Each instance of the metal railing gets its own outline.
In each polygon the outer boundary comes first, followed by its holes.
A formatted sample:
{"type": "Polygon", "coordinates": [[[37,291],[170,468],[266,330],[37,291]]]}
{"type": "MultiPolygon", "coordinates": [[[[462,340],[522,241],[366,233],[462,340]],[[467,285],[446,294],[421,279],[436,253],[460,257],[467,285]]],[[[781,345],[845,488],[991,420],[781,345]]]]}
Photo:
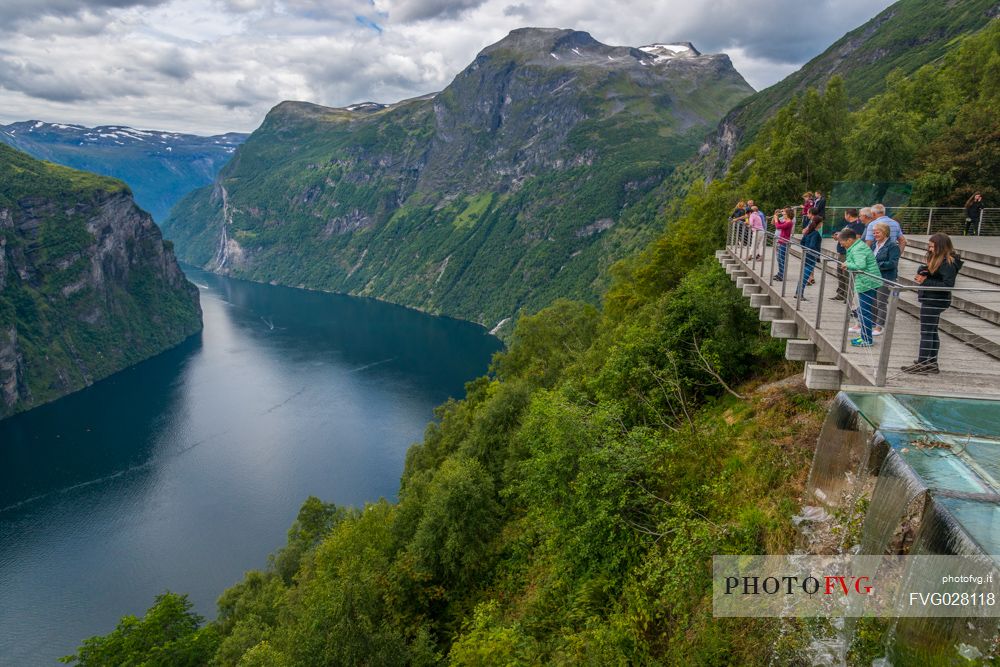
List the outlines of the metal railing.
{"type": "MultiPolygon", "coordinates": [[[[856,313],[860,324],[861,308],[851,309],[857,275],[866,275],[880,280],[885,288],[883,299],[869,293],[866,298],[878,299],[871,309],[876,321],[882,322],[879,342],[873,337],[859,347],[866,356],[860,366],[870,369],[874,386],[883,387],[893,375],[889,370],[889,363],[894,345],[914,343],[912,325],[904,335],[898,324],[897,319],[904,296],[922,292],[949,292],[953,294],[989,293],[1000,294],[1000,288],[960,287],[927,287],[890,280],[860,271],[848,271],[843,266],[844,256],[822,250],[818,252],[806,247],[796,238],[782,239],[776,233],[766,230],[753,230],[740,221],[731,221],[727,235],[727,250],[746,264],[768,286],[779,292],[782,301],[788,300],[787,292],[792,258],[798,259],[798,274],[794,296],[790,298],[793,309],[819,333],[823,322],[824,304],[827,299],[827,275],[838,276],[838,271],[844,271],[844,281],[838,279],[838,291],[844,290],[844,310],[839,331],[828,331],[836,336],[839,332],[839,353],[846,353],[849,345],[851,322],[856,313]],[[815,312],[804,314],[802,304],[808,280],[807,272],[814,276],[818,285],[815,312]],[[773,285],[780,276],[780,291],[773,285]],[[783,266],[785,273],[775,273],[783,266]]],[[[986,320],[980,320],[974,329],[949,326],[943,333],[997,360],[996,372],[1000,375],[1000,326],[986,320]]],[[[930,331],[921,331],[918,325],[918,355],[930,331]]],[[[915,299],[907,301],[907,310],[914,310],[915,299]]]]}
{"type": "MultiPolygon", "coordinates": [[[[970,234],[985,236],[1000,236],[1000,208],[983,208],[978,218],[966,224],[965,208],[959,207],[927,207],[899,206],[887,208],[886,214],[899,222],[905,234],[920,235],[930,235],[936,233],[945,233],[955,236],[970,234]]],[[[845,211],[849,208],[860,210],[863,206],[826,206],[825,220],[834,223],[842,219],[845,211]]],[[[793,207],[797,215],[801,215],[802,205],[793,207]]]]}

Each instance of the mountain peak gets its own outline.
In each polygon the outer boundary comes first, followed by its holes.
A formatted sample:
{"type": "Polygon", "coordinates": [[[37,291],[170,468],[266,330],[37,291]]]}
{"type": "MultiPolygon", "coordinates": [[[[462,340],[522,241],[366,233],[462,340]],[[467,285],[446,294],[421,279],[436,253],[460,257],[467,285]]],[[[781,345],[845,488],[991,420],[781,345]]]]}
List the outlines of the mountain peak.
{"type": "Polygon", "coordinates": [[[572,29],[527,27],[513,30],[506,37],[482,50],[477,59],[477,63],[496,55],[508,56],[513,55],[517,60],[543,66],[556,67],[598,66],[615,68],[652,67],[679,62],[684,62],[698,66],[712,64],[727,57],[720,55],[703,55],[688,41],[659,42],[640,47],[607,45],[596,40],[587,32],[572,29]]]}
{"type": "Polygon", "coordinates": [[[566,49],[586,47],[604,47],[587,32],[570,29],[526,27],[513,30],[504,38],[483,50],[483,54],[496,50],[513,50],[534,53],[543,53],[566,49]]]}

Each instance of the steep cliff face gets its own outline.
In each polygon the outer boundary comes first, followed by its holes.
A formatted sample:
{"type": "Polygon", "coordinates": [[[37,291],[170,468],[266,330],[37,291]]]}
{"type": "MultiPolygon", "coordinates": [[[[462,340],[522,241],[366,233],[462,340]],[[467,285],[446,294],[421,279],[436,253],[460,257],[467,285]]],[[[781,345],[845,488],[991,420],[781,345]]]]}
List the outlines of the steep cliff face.
{"type": "Polygon", "coordinates": [[[376,297],[493,326],[522,309],[534,310],[560,296],[597,299],[608,264],[655,233],[653,216],[628,216],[677,164],[694,153],[703,135],[733,103],[753,92],[725,56],[700,54],[689,44],[614,47],[599,43],[585,32],[553,29],[521,29],[483,51],[443,92],[391,105],[363,104],[337,110],[294,101],[278,104],[235,155],[212,187],[199,190],[180,202],[164,225],[165,235],[176,242],[181,257],[210,269],[248,278],[376,297]]]}
{"type": "Polygon", "coordinates": [[[181,273],[169,243],[165,243],[151,217],[136,206],[128,189],[120,182],[40,162],[5,146],[0,146],[0,417],[52,400],[171,347],[199,330],[201,325],[197,291],[181,273]]]}

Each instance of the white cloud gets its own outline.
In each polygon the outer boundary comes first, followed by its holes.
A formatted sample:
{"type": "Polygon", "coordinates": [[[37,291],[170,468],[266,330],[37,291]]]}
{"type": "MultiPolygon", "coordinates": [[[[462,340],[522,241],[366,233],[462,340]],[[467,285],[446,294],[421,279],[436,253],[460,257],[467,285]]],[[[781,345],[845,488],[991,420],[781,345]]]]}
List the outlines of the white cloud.
{"type": "Polygon", "coordinates": [[[819,0],[806,10],[796,0],[719,0],[697,3],[686,0],[638,0],[630,3],[488,0],[89,0],[4,0],[0,13],[0,97],[0,121],[34,119],[91,124],[122,124],[205,133],[254,130],[270,107],[287,98],[337,106],[366,101],[390,102],[442,89],[483,48],[516,27],[531,26],[578,28],[609,44],[636,46],[658,41],[692,41],[703,53],[726,51],[750,83],[759,89],[778,80],[889,4],[889,0],[819,0]]]}

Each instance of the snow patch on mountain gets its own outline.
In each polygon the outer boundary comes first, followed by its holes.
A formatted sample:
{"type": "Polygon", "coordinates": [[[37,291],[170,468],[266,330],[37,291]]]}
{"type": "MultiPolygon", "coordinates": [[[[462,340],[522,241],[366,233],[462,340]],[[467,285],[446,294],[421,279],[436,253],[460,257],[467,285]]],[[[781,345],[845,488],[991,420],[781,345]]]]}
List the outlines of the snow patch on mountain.
{"type": "Polygon", "coordinates": [[[658,43],[639,47],[639,50],[654,57],[652,62],[657,64],[680,58],[692,58],[702,55],[689,43],[664,44],[658,43]]]}

